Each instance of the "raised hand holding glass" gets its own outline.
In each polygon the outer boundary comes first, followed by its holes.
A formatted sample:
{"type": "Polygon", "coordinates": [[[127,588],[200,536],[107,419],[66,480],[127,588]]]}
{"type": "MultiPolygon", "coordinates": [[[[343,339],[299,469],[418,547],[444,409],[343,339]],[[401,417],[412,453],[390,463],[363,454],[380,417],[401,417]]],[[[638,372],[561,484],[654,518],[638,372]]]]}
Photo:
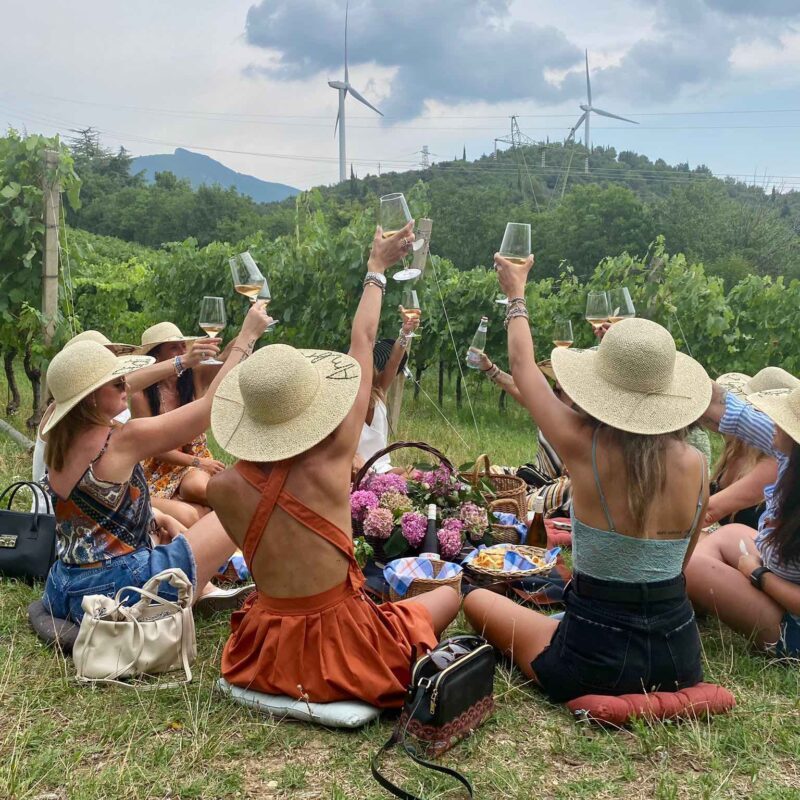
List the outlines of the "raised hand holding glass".
{"type": "MultiPolygon", "coordinates": [[[[199,326],[210,338],[217,337],[225,327],[226,323],[226,316],[224,302],[222,297],[207,296],[202,299],[199,318],[199,326]]],[[[213,358],[209,358],[200,362],[201,364],[212,365],[221,365],[223,362],[213,358]]]]}

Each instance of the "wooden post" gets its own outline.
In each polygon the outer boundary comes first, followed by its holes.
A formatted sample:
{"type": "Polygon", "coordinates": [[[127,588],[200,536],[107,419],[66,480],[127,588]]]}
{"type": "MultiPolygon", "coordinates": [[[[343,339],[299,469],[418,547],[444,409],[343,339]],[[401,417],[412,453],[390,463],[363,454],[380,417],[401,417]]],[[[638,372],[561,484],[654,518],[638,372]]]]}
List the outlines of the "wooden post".
{"type": "MultiPolygon", "coordinates": [[[[394,380],[390,388],[387,399],[389,427],[391,434],[395,435],[401,410],[405,381],[405,375],[402,371],[394,380]]],[[[427,264],[432,226],[432,220],[425,218],[419,219],[418,228],[419,234],[424,237],[425,243],[423,247],[413,255],[412,268],[420,269],[423,275],[427,264]]],[[[410,359],[411,348],[414,341],[412,337],[408,343],[406,351],[410,359]]]]}
{"type": "MultiPolygon", "coordinates": [[[[49,149],[45,154],[44,176],[43,181],[45,234],[42,264],[42,312],[45,318],[45,327],[43,335],[45,345],[51,345],[55,331],[58,312],[59,270],[58,231],[60,212],[60,187],[56,177],[60,153],[49,149]]],[[[45,404],[47,392],[40,393],[40,404],[45,404]]]]}

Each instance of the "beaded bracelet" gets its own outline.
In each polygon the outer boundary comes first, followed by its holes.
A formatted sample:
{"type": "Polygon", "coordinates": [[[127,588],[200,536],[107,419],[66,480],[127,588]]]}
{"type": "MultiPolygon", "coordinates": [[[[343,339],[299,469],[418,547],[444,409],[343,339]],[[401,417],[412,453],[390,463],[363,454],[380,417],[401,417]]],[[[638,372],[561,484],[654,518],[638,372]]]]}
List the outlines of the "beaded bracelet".
{"type": "Polygon", "coordinates": [[[529,320],[529,315],[527,309],[521,306],[516,306],[514,307],[510,307],[505,317],[504,324],[505,329],[507,330],[511,320],[518,317],[522,317],[529,320]]]}
{"type": "Polygon", "coordinates": [[[397,345],[402,349],[406,349],[408,344],[409,336],[401,329],[396,340],[397,345]]]}
{"type": "Polygon", "coordinates": [[[488,379],[494,381],[499,374],[501,370],[497,365],[493,364],[489,371],[486,374],[488,379]]]}
{"type": "Polygon", "coordinates": [[[368,273],[365,277],[363,283],[363,287],[365,288],[369,285],[373,285],[378,287],[381,291],[382,295],[386,294],[385,293],[385,286],[377,277],[373,275],[368,273]]]}

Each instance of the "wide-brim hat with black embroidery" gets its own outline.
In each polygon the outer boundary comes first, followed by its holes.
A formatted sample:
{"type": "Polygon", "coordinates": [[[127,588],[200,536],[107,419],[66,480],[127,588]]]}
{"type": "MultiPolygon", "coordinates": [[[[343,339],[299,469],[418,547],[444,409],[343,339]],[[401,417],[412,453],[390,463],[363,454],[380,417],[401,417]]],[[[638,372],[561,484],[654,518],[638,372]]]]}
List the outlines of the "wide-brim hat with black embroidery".
{"type": "MultiPolygon", "coordinates": [[[[373,351],[373,365],[376,372],[382,372],[385,368],[390,358],[396,339],[386,338],[377,341],[374,346],[373,351]]],[[[408,359],[408,354],[404,352],[397,370],[398,375],[402,371],[408,359]]]]}
{"type": "Polygon", "coordinates": [[[749,395],[748,400],[756,408],[764,413],[781,429],[797,443],[800,444],[800,388],[790,389],[784,388],[765,391],[749,395]]]}
{"type": "Polygon", "coordinates": [[[86,341],[91,341],[100,343],[116,355],[124,355],[133,353],[137,350],[137,346],[132,344],[111,342],[105,335],[98,331],[89,329],[80,333],[68,340],[63,347],[69,347],[79,342],[86,341]]]}
{"type": "Polygon", "coordinates": [[[288,345],[276,344],[262,348],[230,371],[219,385],[212,402],[211,426],[214,436],[224,450],[237,458],[257,462],[272,462],[286,459],[307,451],[334,431],[351,410],[360,387],[361,369],[357,361],[348,355],[328,350],[296,349],[288,345]]]}
{"type": "Polygon", "coordinates": [[[41,434],[44,435],[63,419],[65,415],[96,389],[129,373],[153,363],[154,359],[148,356],[134,355],[116,356],[101,343],[94,341],[81,341],[64,348],[54,357],[47,370],[47,385],[54,399],[55,405],[53,412],[42,428],[41,434]]]}
{"type": "Polygon", "coordinates": [[[749,396],[760,392],[781,389],[794,389],[800,387],[800,380],[785,370],[779,367],[770,366],[762,369],[752,377],[745,374],[736,372],[726,373],[718,377],[716,382],[740,398],[749,400],[749,396]]]}
{"type": "Polygon", "coordinates": [[[696,421],[706,410],[711,400],[712,383],[703,366],[690,357],[677,351],[673,337],[666,329],[654,322],[643,319],[626,319],[611,327],[596,350],[574,350],[566,348],[555,348],[550,356],[556,379],[571,400],[588,414],[605,424],[627,432],[649,435],[663,434],[681,429],[696,421]]]}
{"type": "Polygon", "coordinates": [[[134,351],[138,354],[149,354],[152,350],[161,345],[170,342],[190,342],[204,337],[196,336],[184,336],[178,327],[174,324],[170,322],[161,322],[150,327],[143,332],[141,340],[141,345],[134,351]]]}

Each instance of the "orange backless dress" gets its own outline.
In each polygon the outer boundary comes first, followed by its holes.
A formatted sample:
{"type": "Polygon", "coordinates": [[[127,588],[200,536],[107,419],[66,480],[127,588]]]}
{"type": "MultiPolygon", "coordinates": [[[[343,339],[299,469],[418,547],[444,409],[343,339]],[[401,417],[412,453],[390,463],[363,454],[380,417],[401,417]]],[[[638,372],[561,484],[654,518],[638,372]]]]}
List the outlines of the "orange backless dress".
{"type": "Polygon", "coordinates": [[[290,598],[273,598],[257,590],[231,619],[232,632],[222,654],[222,675],[230,684],[270,694],[279,694],[321,703],[357,699],[379,707],[401,707],[410,675],[412,647],[421,655],[437,643],[430,613],[420,604],[388,603],[377,606],[363,591],[365,579],[355,559],[351,536],[310,508],[284,488],[291,464],[291,459],[267,467],[242,460],[234,466],[243,478],[263,495],[249,525],[242,550],[251,573],[252,563],[267,523],[276,506],[343,553],[349,561],[348,578],[341,584],[316,595],[290,598]]]}

